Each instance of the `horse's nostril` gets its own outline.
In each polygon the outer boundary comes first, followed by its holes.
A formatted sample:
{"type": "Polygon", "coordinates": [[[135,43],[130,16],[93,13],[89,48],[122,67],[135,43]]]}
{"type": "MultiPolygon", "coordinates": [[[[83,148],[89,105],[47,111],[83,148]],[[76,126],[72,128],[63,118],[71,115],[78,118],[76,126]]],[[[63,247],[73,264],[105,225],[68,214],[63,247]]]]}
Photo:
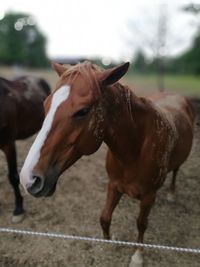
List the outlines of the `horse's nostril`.
{"type": "Polygon", "coordinates": [[[39,187],[41,186],[42,182],[42,178],[38,176],[33,176],[34,184],[34,186],[38,188],[39,187]]]}
{"type": "Polygon", "coordinates": [[[44,182],[43,178],[35,175],[32,176],[33,182],[32,184],[27,186],[27,190],[30,194],[35,195],[39,193],[42,189],[44,184],[44,182]]]}

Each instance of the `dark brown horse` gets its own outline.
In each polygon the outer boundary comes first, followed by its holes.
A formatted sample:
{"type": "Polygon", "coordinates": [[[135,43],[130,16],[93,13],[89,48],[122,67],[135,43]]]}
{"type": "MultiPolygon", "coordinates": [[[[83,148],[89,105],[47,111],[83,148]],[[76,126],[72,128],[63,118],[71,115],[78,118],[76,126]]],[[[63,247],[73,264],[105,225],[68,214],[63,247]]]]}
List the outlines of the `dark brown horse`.
{"type": "MultiPolygon", "coordinates": [[[[128,87],[117,82],[128,70],[128,63],[106,70],[100,70],[90,63],[83,63],[70,68],[55,64],[53,65],[60,77],[55,90],[45,101],[46,117],[43,126],[29,152],[20,175],[21,182],[25,189],[35,197],[48,196],[52,195],[55,190],[58,179],[61,174],[83,155],[88,155],[94,153],[104,141],[108,146],[106,166],[109,178],[106,204],[101,214],[100,221],[105,238],[110,238],[109,229],[113,212],[123,193],[140,200],[140,211],[137,221],[138,232],[138,242],[143,242],[143,236],[147,226],[148,215],[156,197],[156,192],[162,185],[168,172],[173,171],[173,177],[170,190],[172,193],[175,188],[175,180],[178,169],[187,158],[191,149],[193,135],[194,111],[192,105],[185,97],[164,93],[159,93],[148,99],[137,97],[128,87]]],[[[142,266],[142,249],[137,249],[132,259],[131,266],[142,266]]]]}
{"type": "Polygon", "coordinates": [[[21,77],[12,81],[0,78],[0,148],[5,154],[8,165],[8,174],[9,180],[14,190],[15,196],[15,206],[12,219],[13,222],[18,222],[22,220],[24,215],[23,200],[19,188],[19,180],[17,166],[15,140],[24,139],[36,133],[41,128],[44,117],[43,101],[50,93],[50,87],[43,79],[31,77],[21,77]]]}

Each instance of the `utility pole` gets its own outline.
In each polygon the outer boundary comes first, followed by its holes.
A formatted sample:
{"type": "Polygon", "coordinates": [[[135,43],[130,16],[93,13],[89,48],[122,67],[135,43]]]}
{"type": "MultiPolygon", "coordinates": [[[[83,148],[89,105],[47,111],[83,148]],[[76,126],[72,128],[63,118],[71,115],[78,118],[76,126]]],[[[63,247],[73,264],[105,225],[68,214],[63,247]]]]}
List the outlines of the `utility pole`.
{"type": "Polygon", "coordinates": [[[160,91],[164,91],[165,89],[164,74],[165,76],[165,53],[167,37],[167,5],[165,4],[161,4],[159,8],[158,27],[157,33],[156,50],[157,78],[158,90],[160,91]]]}

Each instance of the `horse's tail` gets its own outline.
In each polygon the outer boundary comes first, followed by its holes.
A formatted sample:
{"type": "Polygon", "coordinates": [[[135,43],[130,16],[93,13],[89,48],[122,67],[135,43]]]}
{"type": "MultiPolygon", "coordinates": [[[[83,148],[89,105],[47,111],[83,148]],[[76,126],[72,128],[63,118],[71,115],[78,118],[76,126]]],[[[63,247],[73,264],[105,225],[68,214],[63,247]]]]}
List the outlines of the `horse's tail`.
{"type": "Polygon", "coordinates": [[[198,126],[200,126],[200,99],[198,98],[192,98],[191,101],[192,103],[193,113],[195,113],[195,124],[198,126]]]}
{"type": "Polygon", "coordinates": [[[188,98],[186,97],[185,99],[187,103],[187,112],[190,118],[193,125],[194,125],[196,121],[197,113],[196,106],[192,98],[188,98]]]}
{"type": "Polygon", "coordinates": [[[39,83],[41,87],[44,91],[46,94],[47,97],[51,92],[51,88],[50,85],[46,82],[47,81],[42,78],[40,78],[39,81],[39,83]]]}

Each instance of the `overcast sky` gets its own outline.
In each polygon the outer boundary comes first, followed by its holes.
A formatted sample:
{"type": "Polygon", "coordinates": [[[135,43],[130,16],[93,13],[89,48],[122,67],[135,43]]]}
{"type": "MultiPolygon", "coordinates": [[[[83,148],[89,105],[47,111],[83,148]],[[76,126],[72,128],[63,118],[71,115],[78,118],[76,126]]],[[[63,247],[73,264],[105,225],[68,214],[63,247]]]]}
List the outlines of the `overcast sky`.
{"type": "MultiPolygon", "coordinates": [[[[130,59],[138,47],[142,47],[151,55],[151,50],[148,44],[153,42],[156,38],[157,24],[160,5],[164,3],[166,12],[167,19],[168,41],[165,53],[170,54],[174,54],[179,52],[189,46],[192,37],[195,31],[195,23],[193,17],[180,11],[182,6],[191,2],[186,0],[170,0],[166,1],[146,0],[76,0],[60,0],[54,1],[36,0],[32,1],[24,0],[0,0],[0,18],[2,18],[4,13],[10,11],[22,11],[32,14],[36,19],[38,26],[48,39],[47,49],[49,57],[66,56],[97,56],[119,60],[120,59],[130,59]]],[[[200,3],[200,0],[196,0],[195,3],[200,3]]]]}

